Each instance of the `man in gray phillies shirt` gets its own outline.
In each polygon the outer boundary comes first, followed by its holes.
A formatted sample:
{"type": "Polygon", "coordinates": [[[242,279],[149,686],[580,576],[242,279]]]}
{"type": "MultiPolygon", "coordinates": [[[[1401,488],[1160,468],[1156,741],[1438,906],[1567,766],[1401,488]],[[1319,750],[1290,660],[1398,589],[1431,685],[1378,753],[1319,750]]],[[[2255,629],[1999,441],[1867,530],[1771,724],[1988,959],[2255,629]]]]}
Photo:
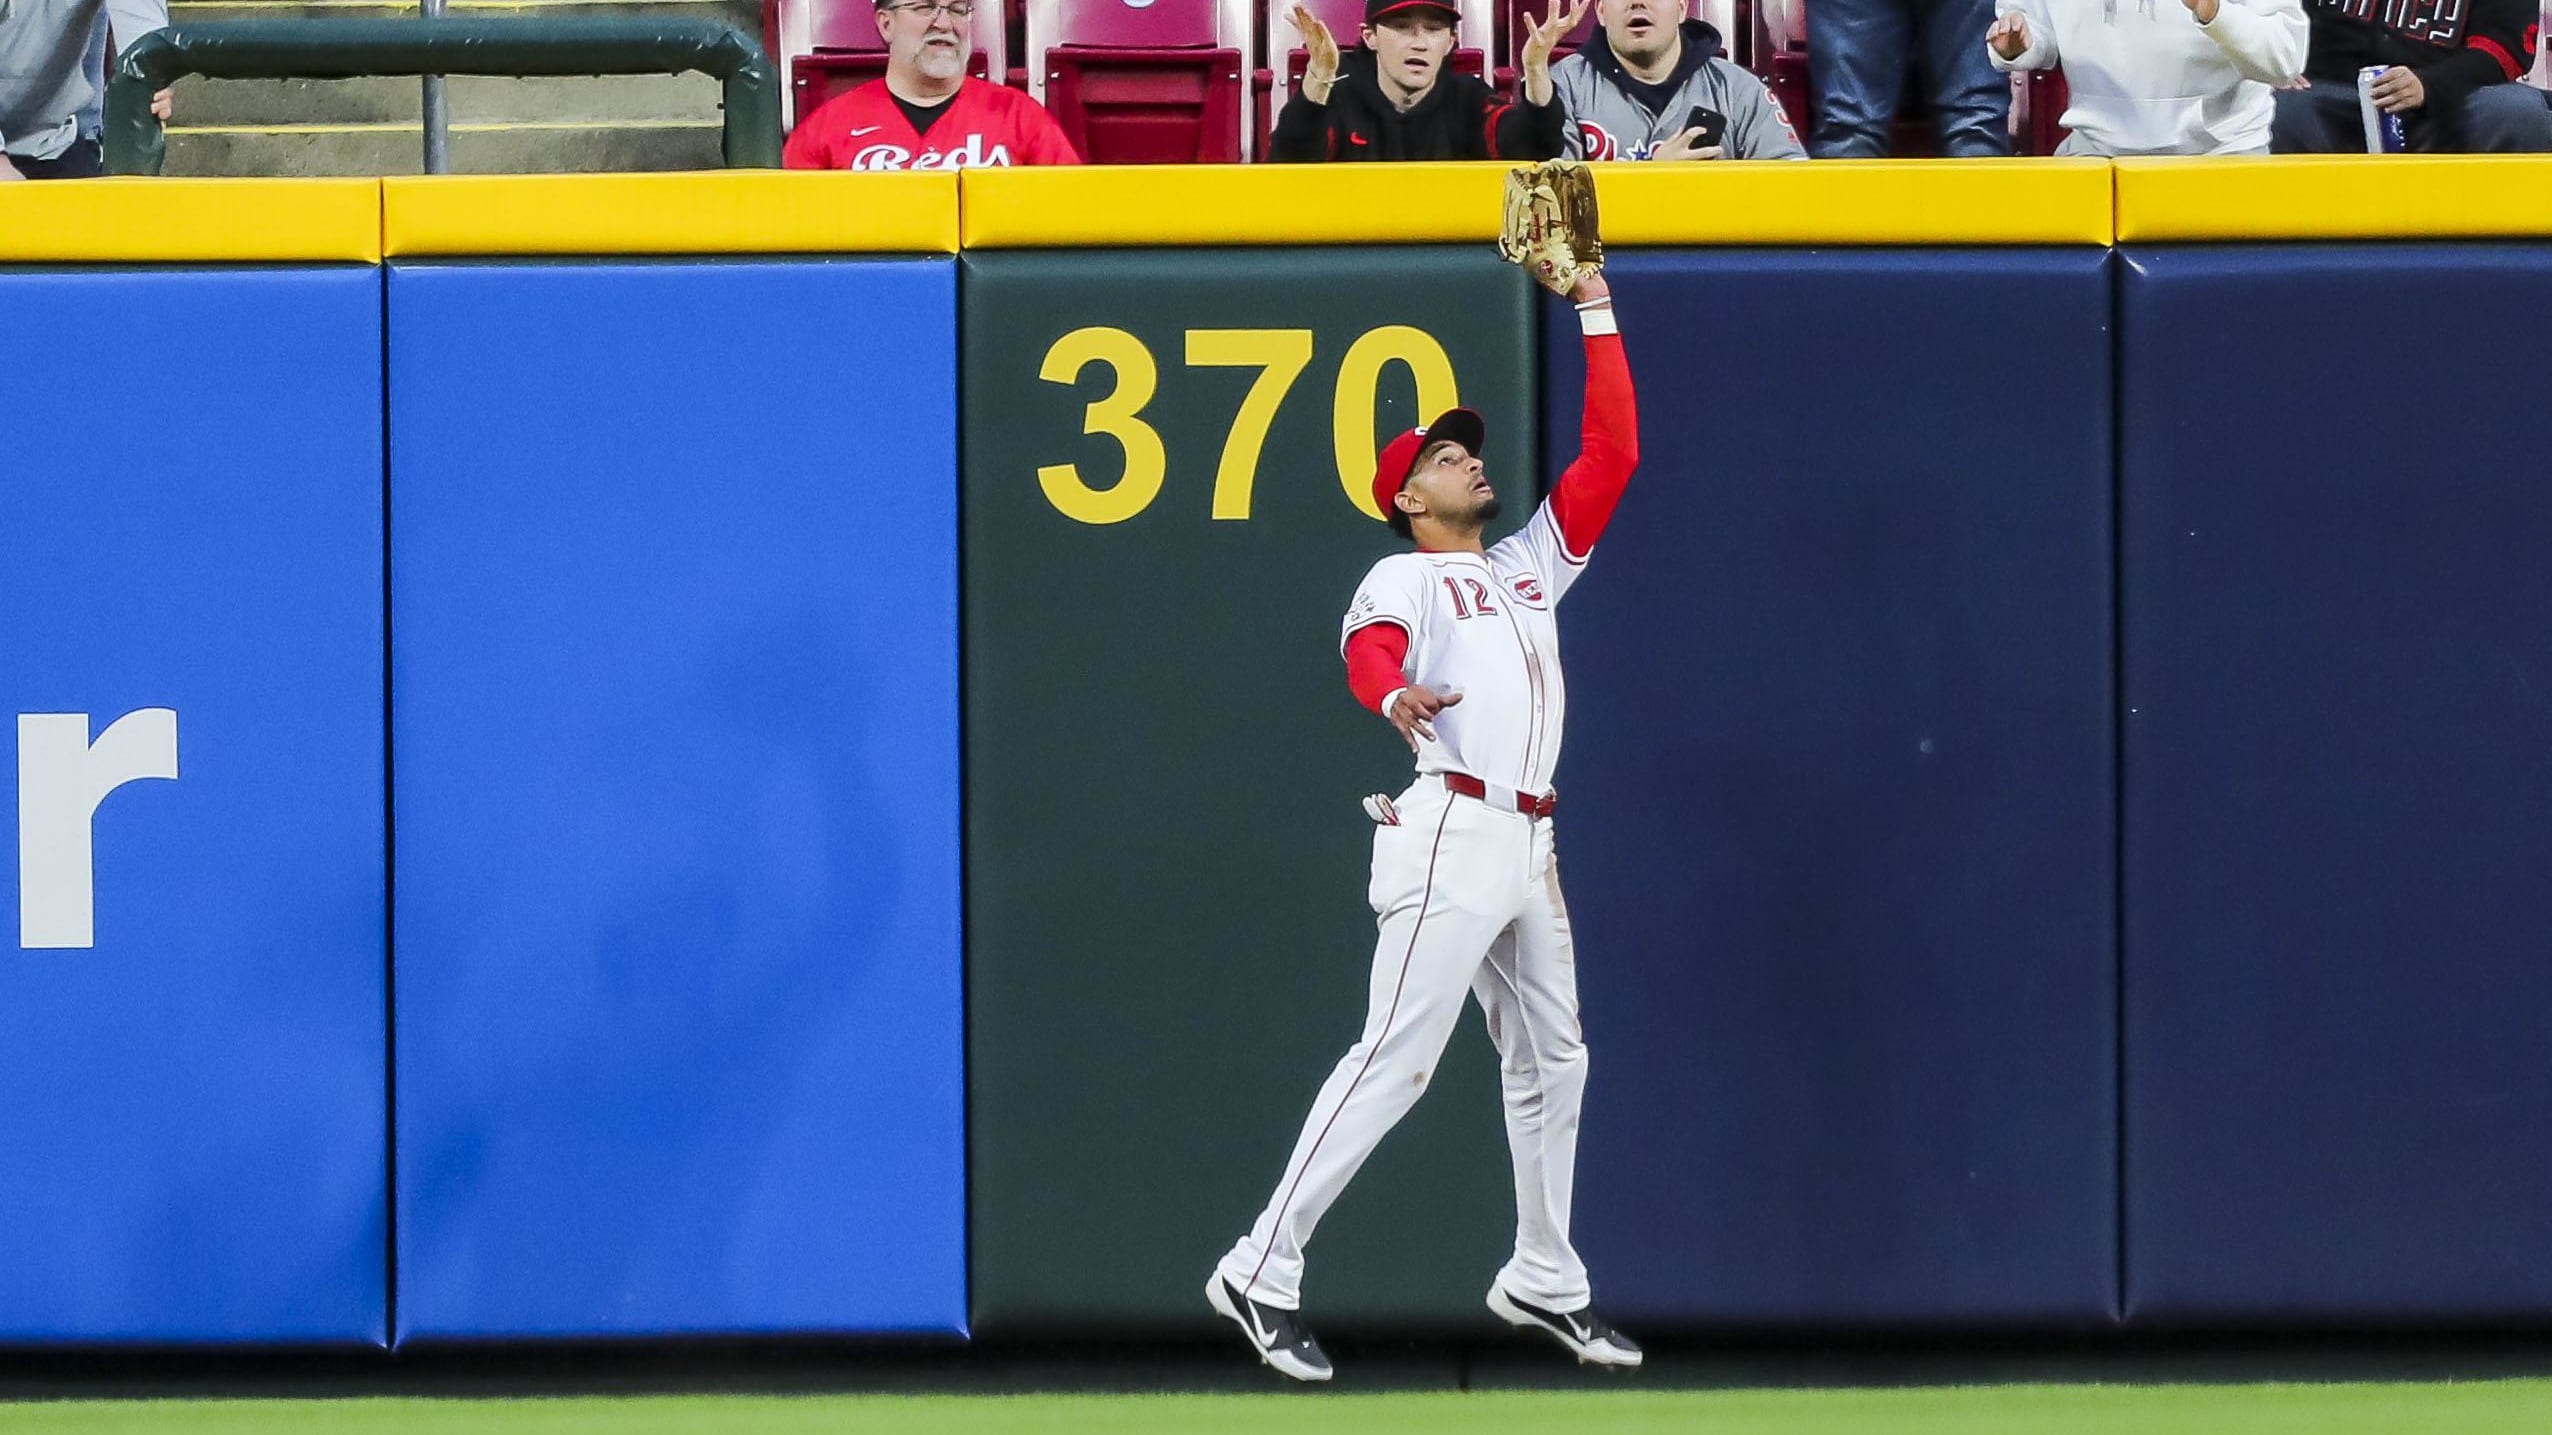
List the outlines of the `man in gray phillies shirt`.
{"type": "MultiPolygon", "coordinates": [[[[0,0],[0,152],[0,178],[86,178],[103,172],[102,148],[95,132],[83,133],[82,111],[95,112],[103,76],[91,72],[91,45],[102,15],[111,21],[119,48],[169,24],[167,0],[0,0]]],[[[154,97],[153,109],[164,120],[169,114],[168,91],[154,97]]]]}
{"type": "Polygon", "coordinates": [[[1697,159],[1804,159],[1806,154],[1782,110],[1759,79],[1720,56],[1721,38],[1709,24],[1684,18],[1683,0],[1598,0],[1599,29],[1578,52],[1552,68],[1552,80],[1566,115],[1564,155],[1590,160],[1697,159]],[[1720,119],[1695,126],[1696,111],[1706,111],[1720,119]],[[1706,128],[1724,123],[1724,132],[1713,144],[1706,128]]]}

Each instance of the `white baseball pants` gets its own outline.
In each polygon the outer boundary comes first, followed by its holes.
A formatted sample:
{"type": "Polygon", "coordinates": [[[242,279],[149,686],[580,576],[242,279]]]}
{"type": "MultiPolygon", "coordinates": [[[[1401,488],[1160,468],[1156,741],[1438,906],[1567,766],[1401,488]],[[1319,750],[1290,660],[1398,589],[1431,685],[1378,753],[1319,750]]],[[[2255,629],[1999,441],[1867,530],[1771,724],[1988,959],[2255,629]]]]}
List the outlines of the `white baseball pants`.
{"type": "Polygon", "coordinates": [[[1219,1263],[1222,1274],[1251,1298],[1282,1309],[1298,1308],[1306,1244],[1318,1222],[1384,1137],[1424,1092],[1460,1013],[1466,990],[1480,1002],[1501,1060],[1504,1110],[1517,1199],[1516,1250],[1497,1278],[1512,1295],[1545,1308],[1570,1312],[1590,1303],[1587,1275],[1568,1238],[1575,1152],[1587,1062],[1579,1022],[1570,926],[1554,860],[1551,823],[1446,791],[1439,778],[1423,776],[1397,800],[1400,825],[1376,827],[1369,896],[1379,927],[1365,1026],[1315,1099],[1280,1182],[1251,1230],[1219,1263]]]}

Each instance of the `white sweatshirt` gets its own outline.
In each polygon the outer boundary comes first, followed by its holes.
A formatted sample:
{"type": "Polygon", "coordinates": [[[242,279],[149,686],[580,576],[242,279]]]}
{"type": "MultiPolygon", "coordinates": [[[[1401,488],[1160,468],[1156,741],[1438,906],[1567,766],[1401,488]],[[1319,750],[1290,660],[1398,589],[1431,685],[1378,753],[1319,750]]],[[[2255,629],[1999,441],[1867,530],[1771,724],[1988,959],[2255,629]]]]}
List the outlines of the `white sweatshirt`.
{"type": "Polygon", "coordinates": [[[2213,23],[2201,26],[2182,0],[1997,0],[1997,15],[2019,12],[2027,18],[2030,47],[2009,62],[1988,45],[1989,58],[1999,71],[2062,68],[2071,99],[2061,123],[2072,131],[2059,153],[2113,156],[2266,152],[2274,111],[2273,86],[2297,77],[2305,60],[2308,24],[2299,0],[2224,0],[2213,23]]]}

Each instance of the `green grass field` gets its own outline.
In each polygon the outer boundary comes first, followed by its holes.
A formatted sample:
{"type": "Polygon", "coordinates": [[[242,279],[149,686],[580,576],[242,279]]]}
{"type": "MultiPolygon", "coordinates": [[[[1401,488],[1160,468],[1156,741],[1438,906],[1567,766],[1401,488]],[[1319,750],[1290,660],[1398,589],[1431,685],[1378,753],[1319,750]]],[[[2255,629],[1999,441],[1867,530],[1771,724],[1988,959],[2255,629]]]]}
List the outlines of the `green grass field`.
{"type": "Polygon", "coordinates": [[[1290,1435],[1294,1432],[1383,1431],[1430,1435],[1619,1435],[1691,1431],[1719,1435],[2284,1435],[2537,1435],[2552,1430],[2552,1380],[2510,1380],[2444,1384],[2058,1385],[1861,1390],[1542,1393],[1502,1392],[1332,1396],[1317,1394],[1133,1396],[692,1396],[507,1400],[428,1399],[108,1401],[0,1405],[0,1432],[181,1432],[185,1435],[248,1435],[252,1432],[469,1432],[474,1435],[611,1435],[869,1432],[921,1435],[1096,1435],[1290,1435]]]}

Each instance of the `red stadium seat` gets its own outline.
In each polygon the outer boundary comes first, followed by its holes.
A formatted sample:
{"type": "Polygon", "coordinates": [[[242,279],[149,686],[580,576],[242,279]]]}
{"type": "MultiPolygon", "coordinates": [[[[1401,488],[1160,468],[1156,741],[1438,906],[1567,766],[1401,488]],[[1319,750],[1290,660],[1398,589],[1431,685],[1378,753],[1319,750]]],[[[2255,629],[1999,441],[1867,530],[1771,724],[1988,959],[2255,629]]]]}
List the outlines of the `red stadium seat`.
{"type": "Polygon", "coordinates": [[[1774,100],[1781,106],[1803,144],[1807,143],[1812,133],[1814,114],[1806,50],[1801,47],[1783,49],[1770,54],[1761,76],[1774,100]]]}
{"type": "Polygon", "coordinates": [[[2069,133],[2060,122],[2070,101],[2069,88],[2060,70],[2046,70],[2016,74],[2012,127],[2016,153],[2032,156],[2052,156],[2069,133]]]}
{"type": "MultiPolygon", "coordinates": [[[[790,124],[836,94],[884,75],[886,54],[876,29],[873,0],[764,0],[765,47],[783,66],[790,79],[790,124]]],[[[979,0],[972,27],[974,48],[968,72],[977,79],[1003,77],[1009,48],[1003,0],[979,0]]]]}
{"type": "Polygon", "coordinates": [[[1749,18],[1750,66],[1765,82],[1774,100],[1779,104],[1804,145],[1811,135],[1813,110],[1805,44],[1805,15],[1802,0],[1755,0],[1749,18]]]}
{"type": "Polygon", "coordinates": [[[1245,158],[1250,102],[1247,80],[1256,55],[1249,0],[1028,0],[1027,43],[1030,86],[1087,161],[1095,163],[1237,162],[1245,158]]]}
{"type": "MultiPolygon", "coordinates": [[[[1266,0],[1266,30],[1260,53],[1269,63],[1254,74],[1252,90],[1257,99],[1257,154],[1264,155],[1272,135],[1273,117],[1297,89],[1308,64],[1308,52],[1291,18],[1294,0],[1266,0]]],[[[1462,12],[1456,28],[1456,48],[1448,62],[1455,72],[1483,78],[1487,73],[1486,60],[1494,45],[1497,0],[1458,0],[1462,12]]],[[[1364,10],[1363,0],[1303,0],[1307,8],[1330,30],[1342,49],[1353,49],[1359,42],[1364,10]]]]}
{"type": "Polygon", "coordinates": [[[1696,15],[1718,29],[1729,60],[1751,72],[1755,53],[1753,12],[1755,0],[1701,0],[1695,8],[1696,15]]]}

